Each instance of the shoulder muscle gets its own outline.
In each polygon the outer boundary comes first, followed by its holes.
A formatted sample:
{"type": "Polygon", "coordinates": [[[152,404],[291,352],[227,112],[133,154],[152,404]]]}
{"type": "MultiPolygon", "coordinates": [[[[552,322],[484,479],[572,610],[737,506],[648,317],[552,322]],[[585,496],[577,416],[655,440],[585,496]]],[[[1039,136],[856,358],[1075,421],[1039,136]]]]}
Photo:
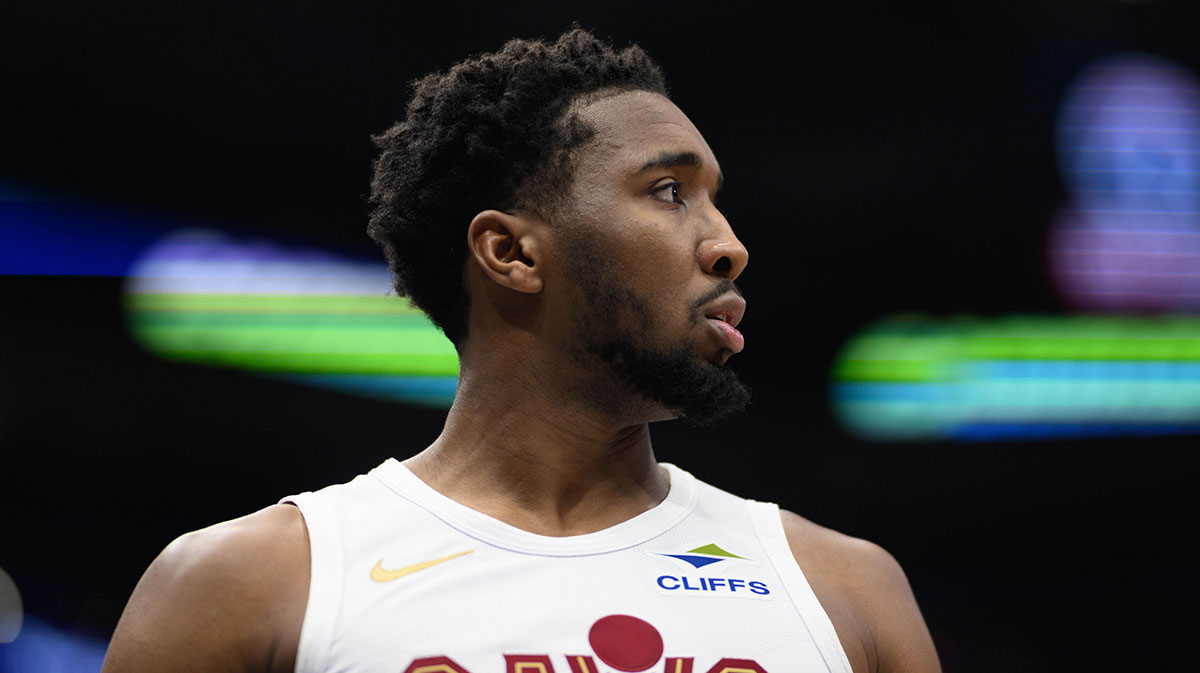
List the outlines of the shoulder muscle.
{"type": "Polygon", "coordinates": [[[792,552],[836,627],[855,671],[921,673],[941,671],[929,633],[903,570],[894,557],[879,545],[819,526],[795,514],[784,511],[782,518],[792,552]]]}
{"type": "Polygon", "coordinates": [[[225,672],[291,670],[307,597],[309,558],[307,532],[298,508],[288,505],[275,505],[254,514],[190,533],[175,540],[154,560],[137,585],[118,624],[106,657],[102,673],[140,673],[144,671],[225,672]]]}

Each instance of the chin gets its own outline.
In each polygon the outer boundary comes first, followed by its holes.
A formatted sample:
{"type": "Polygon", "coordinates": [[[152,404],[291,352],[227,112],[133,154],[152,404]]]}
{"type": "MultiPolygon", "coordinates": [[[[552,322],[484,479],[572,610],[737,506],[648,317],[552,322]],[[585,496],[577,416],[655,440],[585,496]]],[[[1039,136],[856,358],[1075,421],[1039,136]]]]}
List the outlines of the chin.
{"type": "Polygon", "coordinates": [[[706,339],[700,343],[680,344],[673,348],[656,348],[622,334],[586,341],[585,350],[597,359],[624,391],[628,405],[612,399],[628,412],[627,418],[638,423],[682,418],[691,424],[702,426],[709,425],[743,408],[749,403],[750,391],[724,363],[731,351],[717,347],[706,339]]]}

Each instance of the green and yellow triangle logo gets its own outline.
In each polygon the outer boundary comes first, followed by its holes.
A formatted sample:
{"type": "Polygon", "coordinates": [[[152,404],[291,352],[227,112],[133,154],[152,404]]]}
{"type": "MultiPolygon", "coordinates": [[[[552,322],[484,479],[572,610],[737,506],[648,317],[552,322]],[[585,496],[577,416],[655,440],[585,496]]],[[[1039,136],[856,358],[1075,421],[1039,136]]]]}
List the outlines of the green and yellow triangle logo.
{"type": "Polygon", "coordinates": [[[687,551],[687,553],[704,554],[714,556],[719,556],[728,558],[745,559],[729,552],[723,549],[713,542],[706,545],[692,549],[687,551]]]}

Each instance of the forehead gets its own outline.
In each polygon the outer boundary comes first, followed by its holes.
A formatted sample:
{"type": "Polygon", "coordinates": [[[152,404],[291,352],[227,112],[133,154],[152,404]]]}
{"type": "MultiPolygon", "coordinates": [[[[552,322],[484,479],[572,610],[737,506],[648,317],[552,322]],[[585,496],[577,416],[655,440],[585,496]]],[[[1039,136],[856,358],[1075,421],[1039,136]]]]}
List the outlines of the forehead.
{"type": "Polygon", "coordinates": [[[703,137],[685,114],[668,99],[657,93],[642,91],[630,91],[604,97],[582,104],[576,111],[580,119],[592,127],[596,132],[584,154],[591,154],[592,159],[614,164],[611,169],[639,170],[647,161],[666,153],[692,153],[699,157],[702,166],[719,174],[716,159],[703,137]]]}

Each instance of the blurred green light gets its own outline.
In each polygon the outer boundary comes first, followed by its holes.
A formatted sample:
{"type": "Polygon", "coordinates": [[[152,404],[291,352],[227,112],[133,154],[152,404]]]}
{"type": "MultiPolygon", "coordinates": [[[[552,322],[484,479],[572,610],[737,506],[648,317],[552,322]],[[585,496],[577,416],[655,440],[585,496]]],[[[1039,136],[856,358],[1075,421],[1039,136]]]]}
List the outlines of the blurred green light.
{"type": "Polygon", "coordinates": [[[1061,317],[1027,316],[939,319],[903,316],[882,320],[848,342],[834,363],[832,396],[835,411],[849,431],[874,439],[919,439],[972,437],[1189,432],[1200,428],[1200,319],[1192,317],[1061,317]]]}
{"type": "Polygon", "coordinates": [[[147,349],[167,359],[238,368],[270,374],[328,374],[457,377],[458,363],[455,348],[435,326],[406,300],[393,297],[305,295],[270,296],[256,295],[209,295],[129,294],[127,302],[130,330],[147,349]]]}
{"type": "Polygon", "coordinates": [[[185,231],[173,234],[148,251],[131,276],[125,297],[128,326],[135,339],[151,352],[163,358],[196,364],[236,368],[287,380],[384,399],[444,407],[452,403],[458,374],[458,359],[454,346],[433,323],[406,299],[389,296],[389,274],[383,264],[346,261],[318,251],[292,251],[268,244],[232,242],[221,233],[185,231]]]}

